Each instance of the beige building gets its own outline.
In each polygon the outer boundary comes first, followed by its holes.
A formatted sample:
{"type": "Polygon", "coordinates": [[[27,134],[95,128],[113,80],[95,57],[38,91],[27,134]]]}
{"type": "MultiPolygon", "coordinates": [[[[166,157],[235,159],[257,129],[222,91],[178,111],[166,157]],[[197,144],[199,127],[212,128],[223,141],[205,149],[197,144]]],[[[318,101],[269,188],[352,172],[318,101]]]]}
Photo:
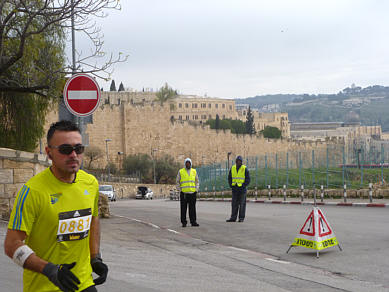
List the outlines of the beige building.
{"type": "Polygon", "coordinates": [[[227,99],[207,98],[198,97],[194,96],[180,96],[168,102],[170,103],[171,120],[186,121],[193,121],[199,123],[205,123],[209,119],[215,119],[218,114],[220,119],[237,119],[237,114],[235,108],[235,101],[227,99]]]}
{"type": "Polygon", "coordinates": [[[291,126],[291,138],[298,140],[324,140],[328,138],[335,137],[339,137],[347,139],[357,139],[365,137],[372,137],[376,139],[381,139],[382,131],[381,126],[361,126],[360,123],[327,122],[319,122],[315,123],[293,123],[291,126]]]}
{"type": "Polygon", "coordinates": [[[385,132],[381,133],[381,139],[384,140],[389,140],[389,132],[385,132]]]}

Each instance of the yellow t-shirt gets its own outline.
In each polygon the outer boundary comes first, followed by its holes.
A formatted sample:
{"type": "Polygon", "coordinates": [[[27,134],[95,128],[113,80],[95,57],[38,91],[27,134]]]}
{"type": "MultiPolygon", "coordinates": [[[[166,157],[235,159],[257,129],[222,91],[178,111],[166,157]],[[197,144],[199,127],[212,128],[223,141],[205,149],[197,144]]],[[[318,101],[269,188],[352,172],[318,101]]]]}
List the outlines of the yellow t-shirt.
{"type": "MultiPolygon", "coordinates": [[[[81,283],[78,287],[80,291],[93,285],[92,270],[90,263],[89,232],[92,216],[98,216],[98,183],[95,177],[81,170],[77,172],[75,182],[70,184],[62,182],[53,175],[49,167],[29,180],[20,190],[15,200],[8,227],[9,229],[25,231],[27,235],[25,242],[40,258],[55,264],[68,264],[77,262],[71,271],[78,277],[81,283]]],[[[23,283],[24,291],[61,291],[49,281],[47,277],[39,273],[24,268],[23,283]]]]}

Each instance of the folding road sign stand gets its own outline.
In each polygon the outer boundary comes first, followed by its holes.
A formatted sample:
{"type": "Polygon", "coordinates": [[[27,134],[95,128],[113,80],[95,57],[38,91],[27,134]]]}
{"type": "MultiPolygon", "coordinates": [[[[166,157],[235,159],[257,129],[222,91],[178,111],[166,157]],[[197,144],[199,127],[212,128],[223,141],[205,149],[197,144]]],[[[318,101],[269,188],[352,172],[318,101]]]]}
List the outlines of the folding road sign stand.
{"type": "Polygon", "coordinates": [[[342,249],[333,231],[325,217],[323,213],[318,207],[314,206],[312,210],[294,241],[290,246],[286,253],[294,246],[300,246],[316,250],[316,255],[319,259],[319,251],[333,246],[337,245],[342,252],[342,249]]]}

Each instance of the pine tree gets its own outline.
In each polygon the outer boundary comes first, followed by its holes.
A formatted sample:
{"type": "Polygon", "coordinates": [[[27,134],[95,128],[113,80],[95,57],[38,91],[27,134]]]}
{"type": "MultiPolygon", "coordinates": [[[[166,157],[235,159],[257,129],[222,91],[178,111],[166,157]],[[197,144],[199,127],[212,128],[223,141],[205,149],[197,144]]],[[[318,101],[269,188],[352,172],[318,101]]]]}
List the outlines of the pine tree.
{"type": "Polygon", "coordinates": [[[249,105],[249,108],[247,112],[246,119],[246,133],[251,135],[256,134],[255,126],[254,121],[254,117],[250,107],[249,105]]]}
{"type": "Polygon", "coordinates": [[[118,92],[119,91],[120,92],[121,91],[125,91],[122,81],[119,86],[118,92]]]}
{"type": "Polygon", "coordinates": [[[218,113],[216,116],[215,124],[215,128],[216,130],[220,128],[220,119],[218,113]]]}
{"type": "Polygon", "coordinates": [[[110,91],[117,91],[116,88],[115,82],[113,79],[110,86],[110,91]]]}

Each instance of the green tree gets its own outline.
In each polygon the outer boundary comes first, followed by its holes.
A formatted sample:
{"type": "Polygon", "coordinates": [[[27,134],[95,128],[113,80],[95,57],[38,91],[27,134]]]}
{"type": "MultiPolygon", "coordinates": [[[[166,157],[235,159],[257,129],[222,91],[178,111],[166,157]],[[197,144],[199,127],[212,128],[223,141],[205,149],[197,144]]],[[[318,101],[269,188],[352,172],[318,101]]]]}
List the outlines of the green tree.
{"type": "Polygon", "coordinates": [[[144,180],[152,180],[152,174],[153,162],[150,156],[146,154],[137,154],[135,155],[130,155],[125,158],[123,162],[123,169],[125,170],[126,174],[134,174],[139,172],[144,180]]]}
{"type": "MultiPolygon", "coordinates": [[[[226,119],[220,120],[219,118],[218,125],[218,129],[230,129],[231,133],[240,134],[245,134],[246,132],[245,124],[243,121],[239,120],[226,119]]],[[[217,129],[216,127],[216,123],[217,119],[208,119],[206,123],[205,124],[210,126],[211,129],[217,129]]],[[[218,118],[218,115],[215,117],[218,118]]]]}
{"type": "Polygon", "coordinates": [[[277,139],[281,137],[281,132],[278,128],[269,126],[266,126],[261,132],[265,138],[277,138],[277,139]]]}
{"type": "Polygon", "coordinates": [[[0,141],[0,147],[6,147],[28,151],[32,151],[36,148],[38,141],[43,135],[43,129],[46,114],[52,107],[56,107],[65,82],[65,74],[72,72],[81,72],[97,75],[110,74],[109,69],[112,64],[127,60],[120,55],[117,59],[110,57],[107,62],[101,62],[102,66],[89,65],[88,59],[98,57],[104,57],[102,50],[102,40],[97,30],[89,21],[89,15],[96,15],[105,16],[104,9],[120,8],[117,0],[66,1],[46,0],[26,0],[22,1],[2,0],[0,4],[0,141]],[[65,38],[72,15],[74,16],[77,31],[85,33],[92,42],[94,47],[90,56],[78,56],[78,68],[65,64],[65,54],[64,50],[65,38]]]}
{"type": "Polygon", "coordinates": [[[252,112],[250,106],[249,106],[246,117],[246,133],[251,135],[256,134],[255,126],[254,121],[254,117],[252,112]]]}
{"type": "Polygon", "coordinates": [[[220,119],[218,114],[216,114],[215,124],[214,125],[214,129],[218,130],[219,128],[220,130],[220,119]]]}
{"type": "Polygon", "coordinates": [[[103,157],[103,153],[102,149],[96,146],[90,146],[85,148],[84,157],[88,160],[88,167],[86,168],[90,169],[91,167],[92,162],[97,160],[102,157],[103,157]]]}
{"type": "MultiPolygon", "coordinates": [[[[33,151],[37,146],[39,138],[43,136],[43,127],[45,123],[45,116],[51,106],[55,106],[58,98],[61,94],[64,83],[64,75],[60,72],[64,65],[64,35],[60,29],[52,26],[52,29],[36,35],[26,38],[24,45],[25,53],[11,66],[0,73],[0,147],[6,147],[20,150],[33,151]],[[51,84],[46,86],[36,86],[32,90],[30,84],[51,84]]],[[[19,40],[16,38],[8,38],[4,39],[0,38],[3,42],[0,46],[4,49],[3,56],[0,50],[0,61],[10,51],[18,50],[19,40]]],[[[19,29],[22,29],[25,19],[20,19],[19,29]]],[[[35,23],[31,29],[39,26],[39,23],[35,23]]],[[[14,27],[16,30],[16,23],[14,27]]]]}
{"type": "Polygon", "coordinates": [[[177,91],[172,89],[166,82],[164,86],[160,88],[160,90],[156,93],[157,101],[159,101],[162,106],[163,104],[163,103],[177,96],[177,91]]]}
{"type": "Polygon", "coordinates": [[[121,82],[119,86],[118,92],[119,91],[120,92],[121,91],[125,91],[123,83],[121,82]]]}
{"type": "Polygon", "coordinates": [[[103,50],[103,39],[99,29],[94,25],[92,16],[106,17],[106,9],[120,9],[119,0],[60,1],[54,0],[25,0],[21,1],[3,0],[0,3],[0,92],[25,93],[34,93],[44,96],[48,96],[50,88],[54,87],[52,80],[58,80],[58,74],[77,72],[90,73],[98,77],[107,78],[113,72],[109,70],[115,63],[124,61],[128,58],[120,53],[115,59],[111,54],[105,62],[95,60],[108,57],[103,50]],[[75,68],[71,65],[63,66],[59,69],[52,63],[49,54],[45,66],[35,62],[39,54],[44,54],[46,50],[58,49],[57,42],[63,42],[63,37],[59,33],[67,33],[73,16],[76,30],[85,35],[91,42],[92,48],[89,55],[77,54],[76,62],[79,66],[75,68]],[[48,45],[44,51],[41,46],[32,46],[31,44],[44,39],[50,39],[54,47],[48,45]],[[21,67],[22,59],[28,66],[22,73],[26,76],[20,80],[20,74],[11,74],[21,67]],[[35,72],[28,69],[36,69],[35,72]],[[30,58],[25,57],[30,54],[30,58]],[[39,73],[37,77],[35,73],[39,73]]]}
{"type": "Polygon", "coordinates": [[[110,91],[117,91],[116,88],[115,82],[113,79],[110,86],[110,91]]]}
{"type": "Polygon", "coordinates": [[[178,163],[174,161],[174,158],[169,155],[165,155],[165,156],[161,158],[156,160],[155,170],[156,174],[156,181],[157,183],[170,184],[175,184],[175,181],[176,177],[179,167],[180,167],[178,163]]]}

